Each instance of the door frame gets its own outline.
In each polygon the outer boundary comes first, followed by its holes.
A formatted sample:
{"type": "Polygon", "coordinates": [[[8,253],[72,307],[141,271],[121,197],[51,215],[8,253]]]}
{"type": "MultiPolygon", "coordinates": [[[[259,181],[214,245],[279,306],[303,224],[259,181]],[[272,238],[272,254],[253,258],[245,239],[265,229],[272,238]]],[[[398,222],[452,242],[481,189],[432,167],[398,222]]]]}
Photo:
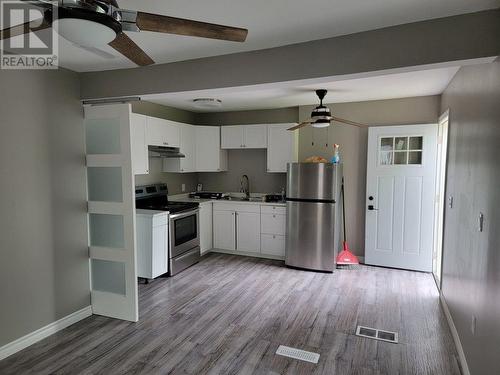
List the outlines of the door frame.
{"type": "Polygon", "coordinates": [[[443,258],[443,250],[444,232],[446,209],[445,211],[446,189],[447,165],[448,157],[449,127],[450,110],[448,109],[440,115],[438,123],[438,148],[436,162],[436,185],[434,221],[433,250],[433,269],[432,273],[437,286],[440,291],[442,282],[443,258]],[[435,267],[435,262],[438,262],[437,267],[435,267]],[[437,271],[440,275],[435,275],[437,271]]]}

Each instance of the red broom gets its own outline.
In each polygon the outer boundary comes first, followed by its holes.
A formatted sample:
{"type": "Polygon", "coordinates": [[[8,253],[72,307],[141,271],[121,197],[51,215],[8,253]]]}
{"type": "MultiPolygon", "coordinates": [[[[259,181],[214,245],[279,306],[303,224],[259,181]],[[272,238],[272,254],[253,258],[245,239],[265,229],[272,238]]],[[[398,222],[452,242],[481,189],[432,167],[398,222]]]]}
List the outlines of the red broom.
{"type": "Polygon", "coordinates": [[[342,178],[341,192],[342,198],[343,223],[343,249],[337,256],[336,260],[337,268],[341,268],[354,269],[359,267],[359,261],[355,255],[350,251],[348,246],[346,234],[345,203],[344,182],[344,178],[342,178]]]}

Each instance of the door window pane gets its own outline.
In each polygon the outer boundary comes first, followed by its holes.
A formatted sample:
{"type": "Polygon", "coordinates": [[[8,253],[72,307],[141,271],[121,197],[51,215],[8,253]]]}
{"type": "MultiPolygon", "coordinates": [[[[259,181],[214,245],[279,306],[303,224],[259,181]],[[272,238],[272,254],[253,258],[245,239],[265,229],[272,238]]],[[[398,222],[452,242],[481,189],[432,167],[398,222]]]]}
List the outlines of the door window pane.
{"type": "Polygon", "coordinates": [[[408,164],[419,165],[423,164],[422,163],[422,151],[410,151],[409,153],[409,157],[408,164]]]}
{"type": "Polygon", "coordinates": [[[409,154],[405,151],[401,151],[403,152],[395,152],[394,155],[394,164],[402,165],[407,164],[407,154],[409,154]]]}
{"type": "Polygon", "coordinates": [[[401,150],[407,150],[408,148],[408,137],[396,137],[395,140],[395,149],[396,151],[401,150]]]}
{"type": "Polygon", "coordinates": [[[382,151],[392,151],[393,149],[394,138],[392,137],[383,137],[385,138],[381,138],[380,149],[382,151]]]}
{"type": "Polygon", "coordinates": [[[410,141],[409,142],[410,146],[410,150],[422,150],[423,141],[423,137],[421,136],[418,136],[414,137],[410,137],[410,141]]]}
{"type": "Polygon", "coordinates": [[[392,165],[393,163],[393,152],[391,151],[387,152],[385,151],[381,151],[380,154],[380,165],[392,165]]]}

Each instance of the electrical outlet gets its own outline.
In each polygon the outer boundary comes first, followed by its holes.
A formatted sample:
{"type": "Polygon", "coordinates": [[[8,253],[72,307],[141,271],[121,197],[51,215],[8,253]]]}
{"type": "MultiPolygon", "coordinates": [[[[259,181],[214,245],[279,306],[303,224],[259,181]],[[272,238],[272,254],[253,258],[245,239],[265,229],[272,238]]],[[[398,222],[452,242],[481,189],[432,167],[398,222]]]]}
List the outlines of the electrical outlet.
{"type": "Polygon", "coordinates": [[[186,188],[185,184],[181,184],[181,191],[184,192],[185,192],[186,188]]]}
{"type": "Polygon", "coordinates": [[[471,331],[474,336],[476,333],[476,328],[477,320],[475,315],[472,315],[471,324],[471,331]]]}

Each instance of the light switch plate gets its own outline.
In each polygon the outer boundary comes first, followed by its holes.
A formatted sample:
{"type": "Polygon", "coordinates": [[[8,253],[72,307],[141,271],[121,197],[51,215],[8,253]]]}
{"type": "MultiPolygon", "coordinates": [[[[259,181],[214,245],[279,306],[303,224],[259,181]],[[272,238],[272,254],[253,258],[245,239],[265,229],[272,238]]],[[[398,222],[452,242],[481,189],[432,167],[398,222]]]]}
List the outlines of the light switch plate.
{"type": "Polygon", "coordinates": [[[181,184],[181,191],[184,192],[185,192],[186,188],[185,184],[181,184]]]}

